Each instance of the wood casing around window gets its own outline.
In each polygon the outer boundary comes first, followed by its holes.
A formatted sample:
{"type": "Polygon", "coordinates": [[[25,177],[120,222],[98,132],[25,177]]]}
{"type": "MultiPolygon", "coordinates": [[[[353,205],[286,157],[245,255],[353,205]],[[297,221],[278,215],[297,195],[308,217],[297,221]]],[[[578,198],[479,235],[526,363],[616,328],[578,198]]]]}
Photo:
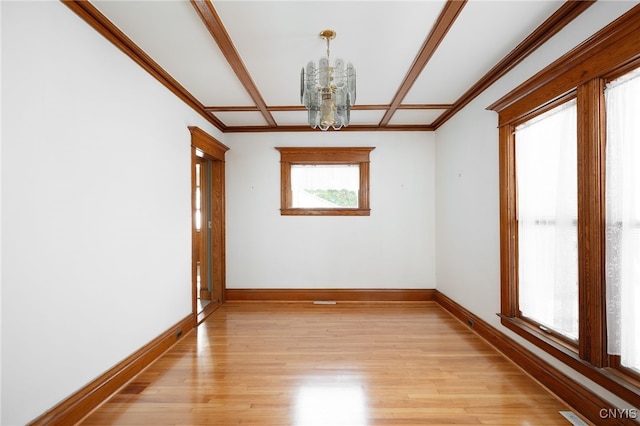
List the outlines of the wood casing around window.
{"type": "Polygon", "coordinates": [[[281,215],[339,216],[370,216],[369,182],[370,170],[370,153],[376,147],[276,147],[281,156],[281,215]],[[291,165],[341,165],[339,164],[349,165],[358,164],[360,176],[358,200],[358,208],[294,208],[292,197],[291,172],[291,165]]]}
{"type": "Polygon", "coordinates": [[[579,332],[579,356],[596,367],[607,367],[607,352],[605,290],[605,232],[601,224],[605,224],[605,156],[604,81],[600,78],[595,78],[579,86],[577,94],[578,110],[577,122],[578,140],[583,142],[578,144],[578,220],[577,225],[579,258],[583,259],[579,264],[578,275],[584,283],[581,290],[588,289],[588,291],[579,291],[579,301],[581,321],[579,332]]]}
{"type": "Polygon", "coordinates": [[[604,84],[611,79],[640,66],[640,4],[543,70],[488,108],[499,113],[499,147],[501,274],[501,318],[502,324],[616,395],[637,407],[640,406],[640,389],[637,379],[610,361],[606,346],[605,265],[605,239],[604,235],[605,211],[605,152],[604,84]],[[516,125],[534,117],[569,98],[576,98],[578,107],[578,242],[579,264],[579,344],[571,348],[522,319],[518,310],[518,244],[514,131],[516,125]]]}

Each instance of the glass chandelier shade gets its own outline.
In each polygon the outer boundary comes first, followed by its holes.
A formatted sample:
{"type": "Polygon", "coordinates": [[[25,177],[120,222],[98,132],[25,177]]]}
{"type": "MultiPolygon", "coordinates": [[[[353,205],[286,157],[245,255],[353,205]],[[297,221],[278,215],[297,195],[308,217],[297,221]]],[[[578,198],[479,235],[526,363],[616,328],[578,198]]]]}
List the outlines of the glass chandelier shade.
{"type": "Polygon", "coordinates": [[[327,41],[327,56],[319,60],[317,64],[311,60],[301,71],[300,94],[302,104],[308,109],[308,121],[310,126],[325,131],[331,127],[336,130],[349,125],[351,107],[356,101],[356,78],[355,69],[351,63],[346,63],[341,59],[336,59],[333,65],[330,60],[330,40],[336,37],[336,33],[332,30],[323,30],[319,36],[327,41]]]}

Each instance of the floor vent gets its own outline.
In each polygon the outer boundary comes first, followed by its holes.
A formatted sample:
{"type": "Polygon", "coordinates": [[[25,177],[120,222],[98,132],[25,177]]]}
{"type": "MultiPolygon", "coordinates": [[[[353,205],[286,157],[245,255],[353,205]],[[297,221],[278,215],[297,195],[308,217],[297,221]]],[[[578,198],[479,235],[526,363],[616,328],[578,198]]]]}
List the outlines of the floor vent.
{"type": "Polygon", "coordinates": [[[333,305],[337,304],[336,301],[314,301],[313,304],[318,305],[333,305]]]}

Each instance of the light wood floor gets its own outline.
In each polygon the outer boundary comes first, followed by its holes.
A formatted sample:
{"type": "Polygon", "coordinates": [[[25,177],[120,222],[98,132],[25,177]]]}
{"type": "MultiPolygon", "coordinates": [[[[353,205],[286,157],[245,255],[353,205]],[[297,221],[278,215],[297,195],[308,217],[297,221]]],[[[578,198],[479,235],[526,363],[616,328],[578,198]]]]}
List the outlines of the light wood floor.
{"type": "Polygon", "coordinates": [[[538,425],[570,425],[558,412],[568,408],[466,327],[434,303],[312,305],[314,304],[233,302],[222,306],[212,316],[88,417],[82,424],[173,425],[418,425],[449,424],[538,425]]]}

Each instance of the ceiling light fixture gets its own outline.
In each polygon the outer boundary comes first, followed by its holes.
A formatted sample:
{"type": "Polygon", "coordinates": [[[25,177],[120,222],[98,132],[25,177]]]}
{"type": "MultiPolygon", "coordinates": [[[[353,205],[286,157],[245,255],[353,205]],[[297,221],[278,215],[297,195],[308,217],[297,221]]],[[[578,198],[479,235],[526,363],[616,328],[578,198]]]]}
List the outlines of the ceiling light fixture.
{"type": "Polygon", "coordinates": [[[355,69],[351,63],[346,63],[341,59],[336,59],[333,67],[330,61],[330,41],[336,37],[336,31],[328,29],[320,32],[320,37],[326,40],[327,46],[327,56],[319,60],[318,65],[312,61],[307,64],[305,71],[304,66],[301,71],[300,94],[302,103],[308,110],[308,123],[313,128],[318,127],[325,132],[330,126],[336,130],[349,125],[351,107],[356,101],[356,80],[355,69]]]}

